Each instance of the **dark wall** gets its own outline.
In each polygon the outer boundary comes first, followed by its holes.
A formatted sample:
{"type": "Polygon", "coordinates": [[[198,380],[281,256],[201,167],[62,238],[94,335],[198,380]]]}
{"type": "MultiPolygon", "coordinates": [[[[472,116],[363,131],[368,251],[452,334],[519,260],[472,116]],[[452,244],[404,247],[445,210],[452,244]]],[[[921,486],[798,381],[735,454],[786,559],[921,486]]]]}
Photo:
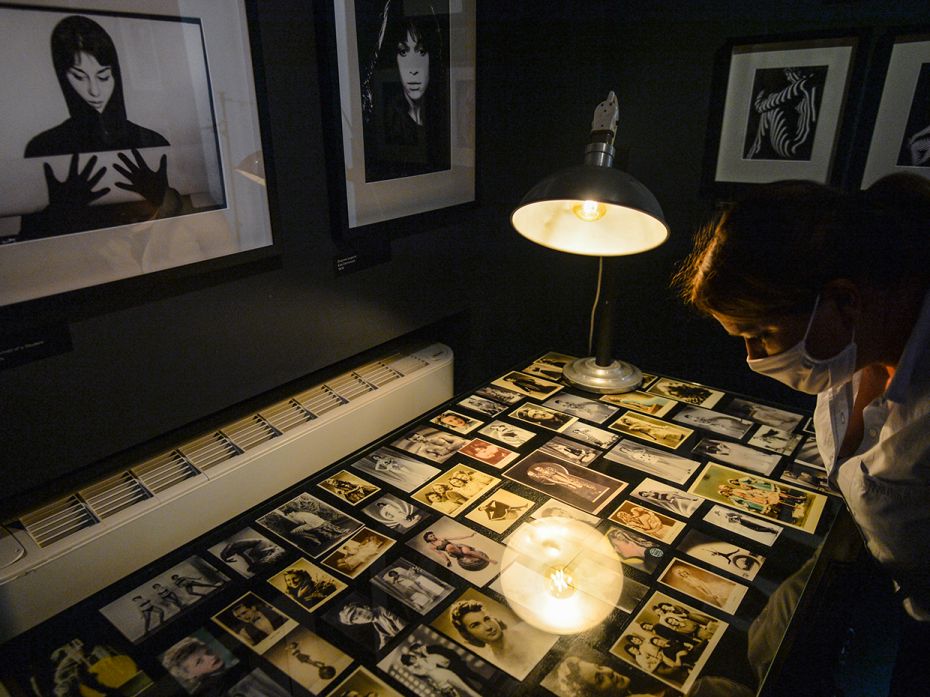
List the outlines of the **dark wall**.
{"type": "Polygon", "coordinates": [[[0,471],[0,502],[9,508],[32,495],[67,486],[69,472],[94,470],[102,459],[138,456],[149,443],[356,354],[414,332],[450,343],[456,352],[457,385],[462,390],[544,348],[583,352],[587,318],[594,287],[596,260],[551,252],[523,240],[509,226],[509,212],[536,179],[581,160],[593,109],[613,88],[622,106],[618,143],[628,154],[628,169],[660,199],[672,229],[671,241],[659,249],[624,261],[623,295],[628,313],[617,333],[617,354],[649,369],[784,401],[799,401],[785,390],[747,372],[741,347],[709,323],[682,310],[668,289],[669,274],[688,249],[690,233],[711,207],[698,193],[715,51],[730,37],[831,27],[900,25],[920,21],[926,3],[842,2],[744,3],[736,2],[481,2],[478,11],[478,203],[447,226],[396,238],[390,262],[343,277],[335,277],[323,146],[334,133],[320,123],[329,106],[320,92],[312,4],[295,0],[258,3],[276,183],[273,196],[281,246],[280,267],[70,321],[74,351],[0,373],[0,421],[4,432],[0,471]]]}

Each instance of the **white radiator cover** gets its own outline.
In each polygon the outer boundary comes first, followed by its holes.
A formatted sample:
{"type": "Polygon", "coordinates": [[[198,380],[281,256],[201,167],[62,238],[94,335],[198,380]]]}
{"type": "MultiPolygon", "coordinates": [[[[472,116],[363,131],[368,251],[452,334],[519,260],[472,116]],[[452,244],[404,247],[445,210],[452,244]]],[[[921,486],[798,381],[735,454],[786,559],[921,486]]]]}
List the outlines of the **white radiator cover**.
{"type": "Polygon", "coordinates": [[[202,471],[63,538],[40,547],[20,520],[6,521],[6,527],[0,526],[0,642],[6,641],[296,483],[453,397],[452,352],[447,346],[436,344],[384,360],[387,367],[401,376],[358,396],[348,398],[345,403],[202,471]]]}

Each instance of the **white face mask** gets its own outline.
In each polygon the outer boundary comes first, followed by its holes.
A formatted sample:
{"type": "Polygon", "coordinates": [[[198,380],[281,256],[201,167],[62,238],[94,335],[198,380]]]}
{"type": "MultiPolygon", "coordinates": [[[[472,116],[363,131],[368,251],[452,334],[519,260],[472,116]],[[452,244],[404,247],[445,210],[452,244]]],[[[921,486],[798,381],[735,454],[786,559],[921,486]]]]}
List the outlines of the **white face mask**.
{"type": "Polygon", "coordinates": [[[846,347],[829,359],[816,359],[809,354],[806,348],[806,341],[818,307],[820,296],[818,295],[803,337],[798,344],[777,354],[756,359],[747,358],[747,363],[751,370],[775,379],[798,391],[810,394],[816,394],[849,381],[855,372],[856,356],[855,331],[846,347]]]}

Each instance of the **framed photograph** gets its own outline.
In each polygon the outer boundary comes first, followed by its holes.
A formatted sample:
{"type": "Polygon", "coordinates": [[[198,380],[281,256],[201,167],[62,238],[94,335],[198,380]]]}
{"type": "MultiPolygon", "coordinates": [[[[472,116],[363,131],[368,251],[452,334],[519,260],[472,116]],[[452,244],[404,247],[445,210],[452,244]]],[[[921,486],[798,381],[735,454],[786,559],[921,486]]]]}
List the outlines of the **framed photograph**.
{"type": "Polygon", "coordinates": [[[833,180],[835,159],[847,114],[847,98],[853,75],[860,39],[854,31],[846,34],[808,37],[754,38],[729,42],[719,54],[713,91],[705,167],[705,189],[719,198],[729,198],[746,186],[784,179],[802,179],[828,183],[833,180]]]}
{"type": "Polygon", "coordinates": [[[383,224],[405,218],[404,225],[393,224],[392,229],[409,229],[419,221],[426,222],[428,213],[470,203],[475,199],[475,81],[476,17],[474,0],[425,0],[415,3],[401,3],[384,0],[352,0],[322,4],[321,13],[331,15],[336,34],[321,43],[331,55],[326,56],[333,88],[329,118],[335,128],[341,128],[342,138],[330,151],[334,220],[340,221],[343,235],[349,238],[367,236],[385,229],[383,224]]]}
{"type": "Polygon", "coordinates": [[[3,128],[0,157],[0,307],[203,262],[213,262],[205,270],[269,255],[273,241],[266,182],[257,183],[245,163],[264,160],[261,134],[246,4],[241,0],[221,7],[205,0],[186,2],[180,15],[177,2],[132,0],[118,4],[118,11],[90,9],[101,5],[78,1],[63,9],[52,0],[0,5],[0,52],[10,75],[28,76],[27,80],[6,80],[0,90],[3,128]]]}
{"type": "Polygon", "coordinates": [[[872,130],[860,188],[867,188],[878,179],[888,174],[905,171],[930,178],[930,111],[927,106],[930,101],[930,31],[918,34],[912,33],[889,36],[885,41],[889,55],[877,112],[872,130]]]}

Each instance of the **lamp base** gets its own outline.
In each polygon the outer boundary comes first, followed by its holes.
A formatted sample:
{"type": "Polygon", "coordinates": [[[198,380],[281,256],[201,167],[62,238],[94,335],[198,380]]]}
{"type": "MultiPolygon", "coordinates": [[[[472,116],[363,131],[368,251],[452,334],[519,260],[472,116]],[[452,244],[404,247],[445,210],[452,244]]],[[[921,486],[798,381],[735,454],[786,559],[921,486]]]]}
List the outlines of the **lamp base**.
{"type": "Polygon", "coordinates": [[[586,357],[574,361],[563,368],[563,377],[574,386],[587,391],[602,394],[613,394],[627,392],[637,389],[642,384],[642,373],[638,368],[626,362],[614,360],[607,366],[602,366],[597,364],[595,357],[586,357]]]}

